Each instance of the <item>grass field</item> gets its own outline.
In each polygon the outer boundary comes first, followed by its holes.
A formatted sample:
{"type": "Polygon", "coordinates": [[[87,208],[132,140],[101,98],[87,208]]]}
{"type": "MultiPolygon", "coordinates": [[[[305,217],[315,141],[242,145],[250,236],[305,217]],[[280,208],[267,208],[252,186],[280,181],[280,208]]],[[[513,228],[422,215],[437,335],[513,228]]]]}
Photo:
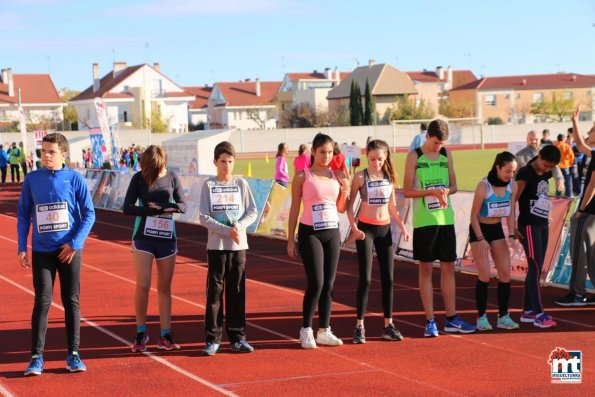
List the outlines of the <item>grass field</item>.
{"type": "MultiPolygon", "coordinates": [[[[460,190],[465,190],[474,191],[479,180],[486,176],[493,162],[495,157],[502,149],[488,149],[484,150],[460,150],[452,152],[454,157],[454,163],[458,186],[460,190]]],[[[247,174],[248,164],[251,164],[252,176],[265,179],[272,179],[274,176],[275,158],[270,155],[268,164],[265,160],[265,158],[248,160],[236,160],[234,173],[245,175],[247,174]]],[[[401,186],[403,181],[404,166],[406,153],[400,153],[398,154],[393,154],[401,186]]],[[[288,161],[290,174],[291,179],[293,176],[293,158],[289,157],[288,161]]],[[[362,165],[359,169],[367,166],[366,156],[362,156],[362,165]]]]}

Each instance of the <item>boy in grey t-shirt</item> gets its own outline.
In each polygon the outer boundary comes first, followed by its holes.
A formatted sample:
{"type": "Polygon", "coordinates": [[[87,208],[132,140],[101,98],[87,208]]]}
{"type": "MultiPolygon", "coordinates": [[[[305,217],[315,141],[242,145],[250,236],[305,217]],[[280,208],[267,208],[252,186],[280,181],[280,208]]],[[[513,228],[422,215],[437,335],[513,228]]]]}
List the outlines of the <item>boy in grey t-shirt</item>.
{"type": "Polygon", "coordinates": [[[208,229],[207,255],[208,259],[207,292],[207,300],[205,318],[206,345],[203,351],[207,355],[211,356],[216,354],[221,344],[223,316],[223,291],[225,291],[226,328],[232,351],[248,353],[255,349],[246,341],[245,330],[245,268],[246,252],[248,248],[246,230],[257,218],[257,211],[254,198],[245,179],[233,175],[235,152],[233,144],[223,141],[214,148],[214,163],[217,168],[217,176],[209,178],[202,187],[199,207],[201,224],[208,229]]]}

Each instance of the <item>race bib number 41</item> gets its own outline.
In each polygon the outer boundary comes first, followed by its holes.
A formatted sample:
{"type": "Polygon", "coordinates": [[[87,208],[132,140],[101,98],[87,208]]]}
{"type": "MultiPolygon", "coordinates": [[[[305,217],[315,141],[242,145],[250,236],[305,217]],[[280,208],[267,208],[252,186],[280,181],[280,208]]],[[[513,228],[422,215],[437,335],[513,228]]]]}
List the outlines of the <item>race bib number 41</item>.
{"type": "Polygon", "coordinates": [[[39,233],[66,231],[70,230],[69,214],[67,202],[60,202],[56,203],[52,203],[36,205],[36,214],[37,228],[39,233]]]}
{"type": "Polygon", "coordinates": [[[210,188],[211,208],[211,212],[224,211],[239,211],[240,207],[241,196],[239,186],[213,186],[210,188]]]}
{"type": "Polygon", "coordinates": [[[162,215],[160,216],[148,216],[146,217],[144,233],[146,236],[162,238],[170,239],[173,237],[174,225],[174,221],[171,215],[162,215]]]}
{"type": "Polygon", "coordinates": [[[316,204],[312,206],[312,211],[313,229],[318,230],[331,229],[338,228],[338,214],[337,209],[335,204],[327,203],[321,204],[316,204]]]}

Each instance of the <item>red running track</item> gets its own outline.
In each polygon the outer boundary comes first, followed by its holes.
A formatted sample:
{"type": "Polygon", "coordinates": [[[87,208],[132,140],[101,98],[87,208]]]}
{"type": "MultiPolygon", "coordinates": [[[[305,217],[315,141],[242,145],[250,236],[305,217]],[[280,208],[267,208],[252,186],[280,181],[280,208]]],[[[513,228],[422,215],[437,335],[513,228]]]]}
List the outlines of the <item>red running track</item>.
{"type": "MultiPolygon", "coordinates": [[[[179,224],[179,253],[172,290],[174,296],[172,329],[183,350],[165,353],[154,348],[159,326],[155,289],[150,296],[148,327],[152,340],[147,354],[131,353],[129,346],[135,332],[133,300],[134,275],[129,245],[133,219],[114,212],[97,211],[97,220],[84,250],[81,284],[81,354],[88,368],[86,373],[69,374],[65,369],[65,334],[59,296],[59,284],[55,286],[54,303],[50,313],[45,356],[46,368],[42,376],[29,378],[22,377],[30,352],[30,317],[33,302],[31,272],[21,268],[16,262],[16,206],[19,192],[18,187],[3,187],[0,193],[0,299],[2,306],[0,321],[0,394],[11,396],[81,394],[143,396],[154,395],[323,396],[468,395],[595,395],[595,348],[593,341],[595,307],[559,310],[553,302],[563,291],[551,288],[543,288],[543,302],[560,325],[555,329],[543,330],[524,323],[518,331],[499,331],[461,336],[445,334],[429,339],[423,337],[424,316],[418,291],[416,265],[396,262],[395,285],[395,320],[406,339],[401,342],[387,342],[380,338],[382,323],[379,280],[375,268],[366,323],[368,344],[352,345],[351,338],[355,322],[355,293],[357,281],[356,255],[342,252],[335,290],[332,325],[336,334],[344,339],[344,347],[321,347],[312,351],[302,350],[296,340],[301,322],[302,292],[305,278],[299,262],[288,258],[282,241],[251,236],[247,267],[248,340],[257,348],[253,354],[232,354],[227,345],[214,357],[202,357],[206,267],[206,230],[198,226],[179,224]],[[583,351],[583,383],[579,385],[551,385],[548,354],[557,347],[583,351]]],[[[457,309],[464,318],[474,322],[474,276],[458,274],[457,309]]],[[[523,285],[514,282],[511,303],[514,318],[518,319],[523,285]]],[[[492,282],[489,311],[492,320],[496,317],[495,286],[492,282]]],[[[443,308],[438,289],[435,300],[439,325],[443,324],[443,308]]],[[[439,287],[439,271],[435,271],[434,285],[439,287]]]]}

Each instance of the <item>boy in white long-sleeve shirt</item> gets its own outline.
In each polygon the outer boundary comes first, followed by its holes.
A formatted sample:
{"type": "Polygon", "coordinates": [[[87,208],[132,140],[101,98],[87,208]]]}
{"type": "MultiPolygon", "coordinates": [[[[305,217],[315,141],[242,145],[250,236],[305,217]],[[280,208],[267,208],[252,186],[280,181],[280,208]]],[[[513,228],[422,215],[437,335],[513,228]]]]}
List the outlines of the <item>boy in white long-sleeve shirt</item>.
{"type": "Polygon", "coordinates": [[[201,224],[208,229],[207,253],[208,257],[207,298],[205,321],[206,345],[203,351],[208,356],[216,355],[221,343],[223,320],[223,291],[225,291],[225,300],[226,328],[232,351],[248,353],[255,349],[246,341],[245,328],[246,319],[245,302],[245,268],[246,252],[248,248],[246,230],[257,218],[257,211],[254,199],[246,179],[233,175],[235,152],[233,144],[223,141],[214,148],[214,163],[217,168],[217,176],[209,178],[203,186],[199,206],[201,224]]]}

